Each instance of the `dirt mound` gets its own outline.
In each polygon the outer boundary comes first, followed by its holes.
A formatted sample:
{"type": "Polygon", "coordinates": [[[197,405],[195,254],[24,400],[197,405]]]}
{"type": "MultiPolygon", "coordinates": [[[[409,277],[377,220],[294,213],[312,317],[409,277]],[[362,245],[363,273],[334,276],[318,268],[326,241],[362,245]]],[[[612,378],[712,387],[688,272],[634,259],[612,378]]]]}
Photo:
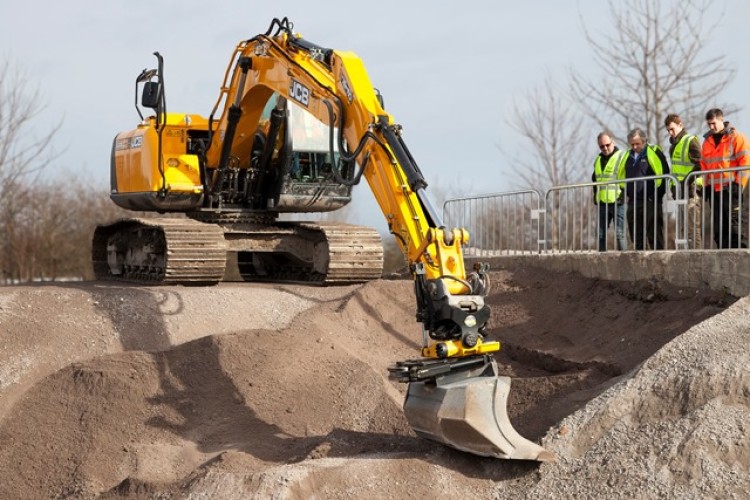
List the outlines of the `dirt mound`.
{"type": "MultiPolygon", "coordinates": [[[[587,469],[586,463],[623,419],[640,431],[651,422],[711,411],[725,374],[717,372],[704,402],[680,406],[672,402],[664,414],[635,410],[639,403],[658,409],[661,400],[638,397],[647,385],[641,375],[666,355],[663,349],[638,371],[632,371],[663,345],[734,301],[717,292],[669,287],[660,283],[618,284],[529,268],[493,273],[491,336],[505,343],[498,359],[504,372],[514,377],[508,413],[517,429],[528,438],[544,442],[561,456],[559,462],[540,469],[538,464],[479,458],[414,437],[401,411],[405,386],[388,380],[386,366],[417,354],[421,338],[410,281],[376,281],[360,287],[322,288],[225,284],[210,288],[105,286],[88,284],[0,288],[0,443],[0,498],[182,498],[187,497],[255,498],[452,497],[506,497],[556,491],[546,479],[587,469]]],[[[592,473],[577,487],[608,492],[607,475],[592,473]]],[[[721,405],[734,405],[733,419],[742,416],[743,381],[721,405]]],[[[678,379],[665,377],[659,395],[674,386],[691,395],[704,379],[676,386],[678,379]]],[[[685,379],[694,361],[667,362],[661,362],[685,379]]],[[[697,461],[702,442],[699,436],[681,448],[697,461]]],[[[731,451],[747,467],[745,435],[731,451]]],[[[675,474],[699,467],[685,462],[670,469],[675,474]]],[[[692,342],[705,341],[699,332],[705,323],[691,331],[692,342]]],[[[632,455],[631,444],[617,442],[632,455]]],[[[658,453],[644,448],[644,458],[658,453]]],[[[724,455],[720,442],[715,455],[724,455]]]]}

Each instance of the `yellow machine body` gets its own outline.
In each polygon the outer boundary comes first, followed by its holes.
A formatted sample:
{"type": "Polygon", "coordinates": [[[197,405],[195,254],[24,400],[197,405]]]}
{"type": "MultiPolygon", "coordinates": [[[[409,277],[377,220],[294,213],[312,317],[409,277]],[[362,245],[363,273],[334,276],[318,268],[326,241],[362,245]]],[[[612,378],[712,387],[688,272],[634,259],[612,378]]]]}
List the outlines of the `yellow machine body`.
{"type": "Polygon", "coordinates": [[[268,31],[238,43],[229,61],[217,100],[208,118],[195,114],[167,113],[162,84],[163,62],[158,52],[159,70],[144,70],[135,83],[143,85],[143,106],[153,109],[156,114],[143,120],[134,130],[118,134],[114,140],[111,165],[113,202],[130,210],[186,213],[189,218],[129,219],[97,228],[94,237],[94,266],[98,277],[160,283],[214,283],[221,280],[228,254],[236,256],[241,274],[266,281],[282,280],[291,273],[294,280],[312,280],[329,285],[379,278],[383,257],[379,236],[371,229],[313,223],[286,223],[275,220],[278,213],[332,211],[349,203],[352,186],[364,177],[413,273],[418,322],[422,324],[423,342],[421,358],[400,362],[390,368],[393,377],[410,385],[404,409],[417,434],[471,453],[502,458],[541,460],[550,458],[542,448],[515,433],[505,410],[509,380],[498,376],[493,356],[501,344],[484,340],[490,312],[484,298],[489,289],[488,266],[480,265],[467,273],[461,249],[470,241],[466,229],[446,227],[426,192],[427,182],[403,140],[401,128],[387,111],[361,60],[354,53],[321,47],[293,32],[290,21],[274,19],[268,31]]]}
{"type": "Polygon", "coordinates": [[[197,115],[169,113],[162,133],[158,135],[154,116],[150,117],[133,130],[118,134],[114,141],[112,159],[111,186],[111,198],[119,205],[132,210],[187,210],[201,206],[204,188],[200,173],[198,155],[190,152],[190,140],[197,135],[208,137],[208,122],[204,117],[197,115]]]}

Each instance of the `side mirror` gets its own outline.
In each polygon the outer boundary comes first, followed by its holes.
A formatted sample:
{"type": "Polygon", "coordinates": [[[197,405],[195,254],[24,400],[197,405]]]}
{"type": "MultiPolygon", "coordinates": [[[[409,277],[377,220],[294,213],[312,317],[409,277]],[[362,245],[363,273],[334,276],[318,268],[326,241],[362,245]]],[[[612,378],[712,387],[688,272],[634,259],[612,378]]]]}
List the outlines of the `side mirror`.
{"type": "Polygon", "coordinates": [[[159,97],[161,89],[160,82],[154,82],[150,81],[144,83],[141,102],[142,106],[153,109],[157,109],[159,102],[159,97]]]}

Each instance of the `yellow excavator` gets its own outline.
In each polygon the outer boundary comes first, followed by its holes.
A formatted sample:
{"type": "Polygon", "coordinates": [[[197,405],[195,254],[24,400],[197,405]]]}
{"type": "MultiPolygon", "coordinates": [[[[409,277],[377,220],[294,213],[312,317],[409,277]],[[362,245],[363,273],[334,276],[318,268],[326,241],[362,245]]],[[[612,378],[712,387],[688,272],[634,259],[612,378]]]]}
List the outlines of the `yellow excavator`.
{"type": "Polygon", "coordinates": [[[378,233],[370,228],[334,223],[279,220],[283,214],[334,211],[350,202],[352,189],[364,175],[413,274],[418,322],[422,324],[422,356],[392,364],[388,376],[409,385],[403,409],[410,425],[418,435],[479,456],[544,461],[554,458],[548,451],[519,435],[510,423],[506,408],[511,379],[499,376],[493,354],[501,348],[499,342],[484,339],[490,311],[484,299],[489,289],[488,265],[475,265],[470,274],[465,270],[462,249],[470,237],[464,229],[447,229],[427,195],[425,178],[402,138],[402,129],[384,109],[382,96],[373,87],[362,62],[355,54],[319,46],[296,34],[288,18],[274,19],[266,32],[239,43],[231,56],[218,97],[208,119],[196,114],[166,112],[163,57],[156,51],[157,69],[143,70],[136,79],[136,107],[142,122],[133,130],[117,134],[113,142],[111,161],[111,199],[119,206],[138,212],[158,212],[161,216],[124,218],[95,228],[92,258],[97,279],[147,283],[209,284],[228,279],[326,284],[355,283],[381,277],[383,250],[378,233]],[[144,118],[141,107],[153,110],[153,115],[144,118]]]}

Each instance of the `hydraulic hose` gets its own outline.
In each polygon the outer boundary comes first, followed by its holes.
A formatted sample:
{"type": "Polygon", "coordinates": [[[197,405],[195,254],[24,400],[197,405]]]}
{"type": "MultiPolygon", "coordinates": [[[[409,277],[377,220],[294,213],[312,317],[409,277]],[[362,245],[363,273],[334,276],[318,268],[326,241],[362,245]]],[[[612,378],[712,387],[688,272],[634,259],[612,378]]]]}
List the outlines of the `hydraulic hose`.
{"type": "Polygon", "coordinates": [[[234,137],[242,112],[240,105],[242,100],[244,87],[248,72],[252,65],[252,59],[249,57],[241,57],[238,61],[238,65],[242,72],[234,101],[228,110],[227,119],[227,129],[226,129],[220,157],[219,165],[214,176],[210,192],[214,195],[218,194],[222,187],[232,147],[234,137]]]}

